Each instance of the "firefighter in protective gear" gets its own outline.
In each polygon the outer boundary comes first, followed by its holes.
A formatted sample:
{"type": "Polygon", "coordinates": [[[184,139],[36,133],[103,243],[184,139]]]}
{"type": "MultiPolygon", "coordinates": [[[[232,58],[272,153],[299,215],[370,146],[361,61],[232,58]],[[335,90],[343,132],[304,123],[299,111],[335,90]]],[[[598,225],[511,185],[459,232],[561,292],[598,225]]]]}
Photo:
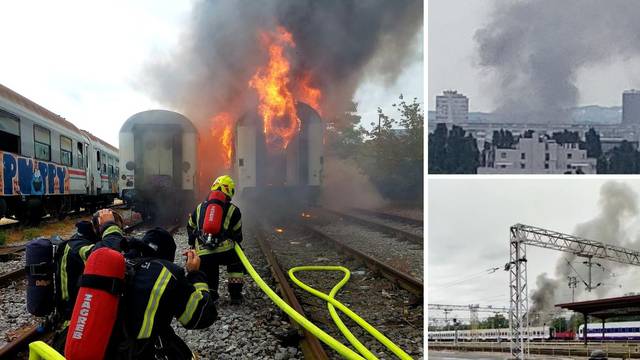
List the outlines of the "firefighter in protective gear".
{"type": "Polygon", "coordinates": [[[205,241],[203,229],[207,207],[211,200],[206,200],[199,204],[189,218],[187,226],[189,237],[189,245],[196,250],[201,259],[201,268],[206,274],[209,282],[209,286],[216,299],[218,298],[219,272],[219,265],[226,265],[228,276],[228,288],[231,304],[242,304],[243,273],[245,269],[233,248],[242,242],[242,223],[240,209],[230,201],[235,193],[235,185],[231,177],[226,174],[217,178],[210,188],[211,192],[209,198],[212,198],[215,192],[221,192],[226,200],[217,203],[223,208],[221,220],[220,241],[213,245],[205,241]]]}
{"type": "Polygon", "coordinates": [[[107,247],[121,252],[126,245],[126,241],[122,236],[123,219],[115,212],[109,209],[103,209],[94,214],[92,221],[81,221],[76,224],[76,233],[67,241],[61,244],[55,253],[55,298],[56,312],[59,317],[60,324],[53,340],[53,345],[58,351],[63,351],[68,326],[79,289],[79,279],[83,273],[86,262],[90,254],[95,250],[102,247],[107,247]],[[121,237],[113,237],[116,232],[121,237]]]}
{"type": "Polygon", "coordinates": [[[174,263],[176,244],[170,233],[159,227],[147,232],[141,240],[135,239],[130,240],[127,255],[127,278],[124,292],[120,305],[118,317],[107,351],[106,358],[121,360],[168,359],[185,360],[195,358],[186,343],[176,335],[171,326],[172,319],[176,318],[181,325],[188,329],[202,329],[210,326],[217,318],[216,302],[211,297],[205,274],[199,270],[200,259],[193,249],[184,253],[187,257],[184,269],[174,263]]]}

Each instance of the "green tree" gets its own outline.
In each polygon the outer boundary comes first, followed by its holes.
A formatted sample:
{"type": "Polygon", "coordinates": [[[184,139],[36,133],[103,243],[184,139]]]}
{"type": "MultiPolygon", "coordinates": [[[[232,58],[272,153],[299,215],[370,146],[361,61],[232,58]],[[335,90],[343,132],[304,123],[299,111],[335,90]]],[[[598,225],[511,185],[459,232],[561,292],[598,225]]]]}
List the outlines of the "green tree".
{"type": "Polygon", "coordinates": [[[587,156],[593,158],[598,158],[602,155],[602,151],[600,139],[600,135],[596,132],[594,128],[590,128],[585,134],[585,145],[587,152],[587,156]]]}

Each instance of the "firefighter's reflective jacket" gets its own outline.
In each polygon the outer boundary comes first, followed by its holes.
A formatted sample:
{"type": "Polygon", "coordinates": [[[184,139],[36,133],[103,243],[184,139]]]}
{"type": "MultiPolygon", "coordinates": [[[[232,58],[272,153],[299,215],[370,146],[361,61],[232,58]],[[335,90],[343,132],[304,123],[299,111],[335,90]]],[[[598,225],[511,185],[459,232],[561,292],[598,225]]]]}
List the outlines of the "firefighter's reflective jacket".
{"type": "Polygon", "coordinates": [[[123,297],[120,304],[119,319],[109,346],[109,353],[114,358],[133,359],[150,358],[159,351],[158,346],[175,346],[168,344],[163,344],[159,339],[172,332],[171,325],[173,317],[187,329],[201,329],[210,326],[217,318],[216,304],[209,294],[209,290],[204,273],[196,271],[185,274],[184,269],[170,261],[154,258],[139,258],[135,259],[127,259],[128,268],[133,269],[132,274],[128,275],[123,297]],[[129,357],[119,353],[129,353],[129,357]]]}
{"type": "Polygon", "coordinates": [[[201,230],[203,226],[205,205],[206,201],[199,204],[191,215],[188,220],[187,228],[189,236],[189,245],[196,248],[199,256],[215,253],[225,252],[233,249],[235,243],[241,243],[242,239],[242,226],[241,213],[239,208],[230,202],[226,203],[224,208],[222,229],[221,231],[225,238],[219,245],[214,248],[202,248],[196,243],[201,234],[201,230]]]}
{"type": "Polygon", "coordinates": [[[73,309],[79,288],[78,281],[84,270],[85,263],[90,254],[95,250],[102,247],[108,247],[121,252],[124,239],[122,236],[122,230],[112,222],[111,224],[106,224],[102,240],[97,242],[89,240],[87,236],[77,233],[69,240],[60,245],[56,252],[55,264],[56,262],[55,281],[56,285],[55,300],[57,311],[65,322],[70,319],[73,309]]]}

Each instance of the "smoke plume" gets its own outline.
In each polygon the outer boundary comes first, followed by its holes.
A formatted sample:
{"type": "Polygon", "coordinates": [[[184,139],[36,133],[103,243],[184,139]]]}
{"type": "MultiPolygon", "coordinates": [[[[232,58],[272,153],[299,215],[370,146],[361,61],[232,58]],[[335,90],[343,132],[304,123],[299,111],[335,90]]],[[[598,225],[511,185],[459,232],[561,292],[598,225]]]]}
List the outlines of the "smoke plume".
{"type": "Polygon", "coordinates": [[[277,77],[297,101],[308,102],[307,95],[317,103],[314,107],[326,119],[333,121],[348,108],[358,86],[365,75],[372,74],[389,82],[394,81],[404,66],[411,60],[412,46],[422,27],[423,2],[419,0],[385,1],[330,0],[326,1],[302,0],[231,1],[213,0],[199,0],[194,4],[189,22],[178,47],[166,56],[151,59],[143,72],[139,85],[160,103],[183,113],[193,121],[200,133],[199,155],[207,164],[201,167],[200,179],[211,179],[229,160],[218,155],[226,148],[218,138],[232,129],[236,121],[245,113],[255,113],[265,94],[279,94],[283,88],[276,91],[266,85],[258,98],[257,85],[270,79],[263,69],[266,64],[274,65],[277,77]],[[287,63],[272,64],[275,55],[287,63]],[[282,48],[274,51],[269,42],[278,44],[282,48]],[[233,123],[217,121],[219,119],[232,119],[233,123]]]}
{"type": "MultiPolygon", "coordinates": [[[[580,237],[613,245],[636,249],[640,249],[640,239],[634,233],[639,211],[638,195],[626,184],[612,181],[606,183],[601,187],[599,204],[600,212],[596,217],[575,227],[573,234],[580,237]]],[[[575,292],[576,301],[583,300],[586,293],[586,286],[580,279],[587,281],[587,268],[581,262],[588,260],[571,254],[565,254],[557,261],[554,279],[547,277],[546,273],[539,275],[536,281],[537,288],[531,295],[532,303],[531,312],[543,316],[539,319],[548,323],[550,313],[553,309],[554,304],[571,301],[571,296],[567,286],[567,280],[569,276],[576,276],[576,271],[580,272],[575,292]]],[[[604,297],[618,286],[619,279],[612,278],[611,274],[622,274],[636,271],[627,265],[593,259],[592,278],[592,287],[601,284],[592,291],[598,297],[604,297]]]]}
{"type": "Polygon", "coordinates": [[[579,90],[576,86],[576,77],[579,70],[594,66],[606,64],[614,60],[635,57],[640,54],[640,6],[633,0],[524,0],[520,1],[499,1],[495,3],[490,22],[474,34],[478,49],[478,64],[492,76],[492,87],[495,91],[496,112],[506,115],[518,114],[520,119],[530,117],[552,121],[568,114],[567,109],[578,104],[579,90]]]}
{"type": "Polygon", "coordinates": [[[418,0],[386,1],[354,1],[270,0],[257,3],[248,1],[201,1],[194,4],[189,26],[178,48],[166,57],[151,60],[143,75],[143,84],[155,99],[182,111],[198,124],[205,124],[214,115],[223,111],[239,113],[255,108],[256,96],[248,84],[258,67],[266,62],[268,54],[260,45],[261,33],[274,31],[278,26],[283,26],[292,34],[295,45],[288,53],[295,78],[300,80],[310,76],[312,86],[322,91],[321,106],[323,114],[332,115],[344,111],[363,76],[370,70],[392,82],[409,59],[410,45],[422,26],[422,2],[418,0]]]}

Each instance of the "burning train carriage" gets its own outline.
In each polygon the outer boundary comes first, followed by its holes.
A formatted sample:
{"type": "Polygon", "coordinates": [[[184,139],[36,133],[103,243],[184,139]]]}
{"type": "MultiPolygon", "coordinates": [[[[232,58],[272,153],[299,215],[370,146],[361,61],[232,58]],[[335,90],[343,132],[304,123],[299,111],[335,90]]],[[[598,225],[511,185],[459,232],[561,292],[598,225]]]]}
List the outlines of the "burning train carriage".
{"type": "Polygon", "coordinates": [[[80,207],[92,209],[112,202],[118,193],[116,164],[118,160],[116,148],[87,132],[81,130],[68,121],[0,84],[0,217],[12,217],[22,221],[35,223],[44,215],[61,216],[80,207]]]}
{"type": "Polygon", "coordinates": [[[182,217],[194,203],[195,178],[197,163],[196,153],[198,137],[196,129],[190,120],[179,113],[163,110],[149,110],[132,115],[123,125],[120,131],[120,184],[123,200],[149,218],[161,218],[182,217]]]}
{"type": "Polygon", "coordinates": [[[322,179],[323,159],[323,136],[324,126],[322,120],[317,112],[306,104],[298,102],[296,106],[297,115],[300,120],[300,131],[289,140],[284,149],[279,148],[268,145],[261,117],[255,113],[247,113],[237,123],[236,130],[234,160],[234,174],[237,182],[236,187],[239,195],[248,200],[257,199],[261,200],[268,199],[282,202],[313,203],[319,194],[322,179]]]}
{"type": "MultiPolygon", "coordinates": [[[[458,330],[454,331],[450,330],[442,331],[429,331],[428,338],[429,341],[439,342],[458,341],[479,341],[496,342],[509,341],[510,337],[510,331],[507,327],[500,329],[487,329],[465,330],[458,330]]],[[[555,332],[551,327],[545,326],[541,326],[537,327],[530,327],[525,335],[525,338],[531,341],[538,341],[554,339],[555,332]]]]}

